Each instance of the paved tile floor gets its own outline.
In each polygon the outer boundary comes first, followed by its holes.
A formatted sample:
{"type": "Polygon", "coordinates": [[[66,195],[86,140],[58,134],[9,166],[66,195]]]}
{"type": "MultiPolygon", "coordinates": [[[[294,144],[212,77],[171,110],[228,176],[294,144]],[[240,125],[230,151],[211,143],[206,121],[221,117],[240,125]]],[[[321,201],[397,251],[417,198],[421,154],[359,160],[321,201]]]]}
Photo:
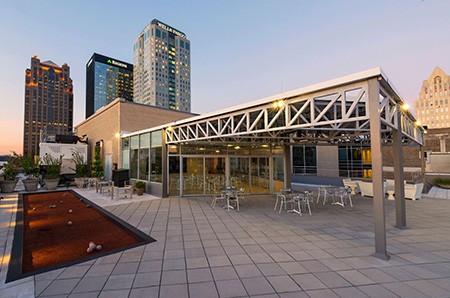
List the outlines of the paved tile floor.
{"type": "Polygon", "coordinates": [[[422,197],[426,198],[445,199],[450,199],[450,189],[444,189],[437,186],[433,186],[429,191],[427,194],[423,194],[422,197]]]}
{"type": "MultiPolygon", "coordinates": [[[[271,196],[248,196],[240,212],[210,207],[210,198],[175,198],[127,203],[104,208],[154,237],[157,242],[73,266],[38,275],[33,278],[35,296],[41,297],[271,297],[450,297],[450,205],[448,201],[427,199],[414,202],[407,200],[408,230],[399,230],[393,227],[395,220],[394,202],[386,202],[388,249],[391,255],[391,261],[384,261],[373,257],[373,229],[372,200],[358,197],[354,199],[355,207],[351,208],[319,204],[313,210],[313,216],[273,212],[275,198],[271,196]]],[[[8,216],[2,216],[2,232],[8,216]]]]}

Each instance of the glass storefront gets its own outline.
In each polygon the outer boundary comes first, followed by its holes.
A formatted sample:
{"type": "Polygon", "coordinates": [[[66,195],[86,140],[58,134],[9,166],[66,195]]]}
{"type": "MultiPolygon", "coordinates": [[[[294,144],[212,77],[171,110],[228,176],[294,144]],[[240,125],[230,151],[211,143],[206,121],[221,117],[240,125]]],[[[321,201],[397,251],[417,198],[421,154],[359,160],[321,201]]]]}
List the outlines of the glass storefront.
{"type": "Polygon", "coordinates": [[[266,193],[270,192],[269,185],[269,157],[251,157],[251,175],[250,179],[251,183],[250,187],[252,193],[266,193]]]}
{"type": "MultiPolygon", "coordinates": [[[[246,193],[269,193],[273,190],[277,190],[284,187],[284,160],[282,147],[263,145],[243,145],[216,143],[205,143],[207,144],[168,145],[168,183],[167,188],[170,196],[182,195],[215,194],[219,193],[222,188],[227,185],[241,189],[246,193]],[[227,181],[227,167],[229,167],[229,181],[227,181]]],[[[162,159],[162,131],[146,133],[122,139],[122,168],[129,168],[131,178],[147,181],[162,182],[162,159]]]]}
{"type": "Polygon", "coordinates": [[[122,168],[130,170],[130,178],[147,181],[162,182],[162,131],[156,131],[158,132],[146,133],[132,136],[128,138],[122,138],[122,168]]]}
{"type": "MultiPolygon", "coordinates": [[[[182,185],[183,195],[196,194],[204,194],[204,158],[199,157],[189,158],[184,157],[182,161],[186,166],[185,168],[183,167],[187,171],[183,171],[182,176],[180,174],[182,185]]],[[[178,195],[177,191],[174,195],[178,195]]]]}
{"type": "Polygon", "coordinates": [[[130,178],[138,179],[138,168],[139,148],[139,136],[132,136],[130,139],[130,178]]]}
{"type": "Polygon", "coordinates": [[[149,155],[150,139],[150,135],[151,134],[147,133],[139,136],[140,141],[139,152],[139,179],[144,180],[148,180],[149,172],[149,155]]]}
{"type": "Polygon", "coordinates": [[[273,157],[273,188],[274,192],[277,192],[284,188],[284,158],[280,156],[277,156],[273,157]]]}
{"type": "Polygon", "coordinates": [[[151,172],[150,181],[157,182],[162,182],[162,134],[159,130],[158,132],[152,132],[151,135],[151,148],[150,152],[151,160],[151,172]]]}
{"type": "Polygon", "coordinates": [[[250,174],[249,170],[250,168],[249,157],[230,157],[230,180],[231,186],[240,189],[244,189],[244,192],[249,193],[250,191],[250,174]]]}

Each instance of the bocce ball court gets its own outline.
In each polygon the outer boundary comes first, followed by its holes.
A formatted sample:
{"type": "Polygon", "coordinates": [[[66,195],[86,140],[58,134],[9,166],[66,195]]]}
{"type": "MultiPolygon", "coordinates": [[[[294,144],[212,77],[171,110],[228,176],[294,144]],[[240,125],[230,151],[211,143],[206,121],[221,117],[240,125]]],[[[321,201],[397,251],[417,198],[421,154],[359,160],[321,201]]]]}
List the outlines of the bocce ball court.
{"type": "Polygon", "coordinates": [[[150,243],[155,240],[127,223],[71,190],[29,194],[20,194],[16,220],[16,224],[10,265],[7,277],[7,282],[40,273],[75,264],[138,246],[150,243]],[[94,242],[99,248],[90,253],[86,252],[90,242],[94,242]]]}

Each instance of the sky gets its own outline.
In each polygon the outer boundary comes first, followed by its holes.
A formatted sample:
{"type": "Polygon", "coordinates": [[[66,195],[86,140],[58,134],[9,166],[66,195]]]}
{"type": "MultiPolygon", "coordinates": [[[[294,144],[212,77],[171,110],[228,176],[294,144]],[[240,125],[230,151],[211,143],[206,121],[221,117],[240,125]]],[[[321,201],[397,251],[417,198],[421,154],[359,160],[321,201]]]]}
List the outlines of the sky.
{"type": "Polygon", "coordinates": [[[450,1],[410,0],[306,1],[252,0],[204,1],[91,1],[16,1],[0,0],[0,154],[7,154],[13,151],[22,152],[25,69],[30,67],[31,56],[38,55],[41,61],[51,60],[59,65],[66,63],[70,66],[74,87],[74,126],[84,120],[85,104],[86,63],[94,52],[132,63],[133,44],[137,36],[152,19],[156,18],[185,33],[191,42],[191,108],[194,113],[205,113],[306,86],[375,67],[381,67],[403,98],[411,104],[418,96],[423,80],[428,78],[435,66],[440,66],[445,72],[450,73],[450,1]]]}

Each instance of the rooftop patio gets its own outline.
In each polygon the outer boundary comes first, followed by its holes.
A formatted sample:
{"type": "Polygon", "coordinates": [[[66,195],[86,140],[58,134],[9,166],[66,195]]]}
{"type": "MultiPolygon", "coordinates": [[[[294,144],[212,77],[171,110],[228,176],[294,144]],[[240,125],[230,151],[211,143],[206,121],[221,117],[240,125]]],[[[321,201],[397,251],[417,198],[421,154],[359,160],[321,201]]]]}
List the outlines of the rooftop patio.
{"type": "MultiPolygon", "coordinates": [[[[210,206],[210,198],[174,198],[125,203],[104,208],[158,240],[154,243],[62,269],[56,270],[4,285],[8,255],[7,250],[1,269],[1,296],[68,297],[241,297],[264,295],[273,297],[450,297],[450,223],[447,219],[450,209],[447,201],[431,199],[407,202],[409,230],[395,229],[395,202],[385,201],[388,245],[391,259],[386,261],[373,257],[374,247],[372,199],[355,196],[353,208],[319,204],[313,211],[313,216],[273,211],[275,196],[247,196],[240,212],[210,206]]],[[[10,224],[15,206],[15,198],[6,198],[0,205],[0,230],[2,249],[9,247],[13,228],[10,224]]]]}

